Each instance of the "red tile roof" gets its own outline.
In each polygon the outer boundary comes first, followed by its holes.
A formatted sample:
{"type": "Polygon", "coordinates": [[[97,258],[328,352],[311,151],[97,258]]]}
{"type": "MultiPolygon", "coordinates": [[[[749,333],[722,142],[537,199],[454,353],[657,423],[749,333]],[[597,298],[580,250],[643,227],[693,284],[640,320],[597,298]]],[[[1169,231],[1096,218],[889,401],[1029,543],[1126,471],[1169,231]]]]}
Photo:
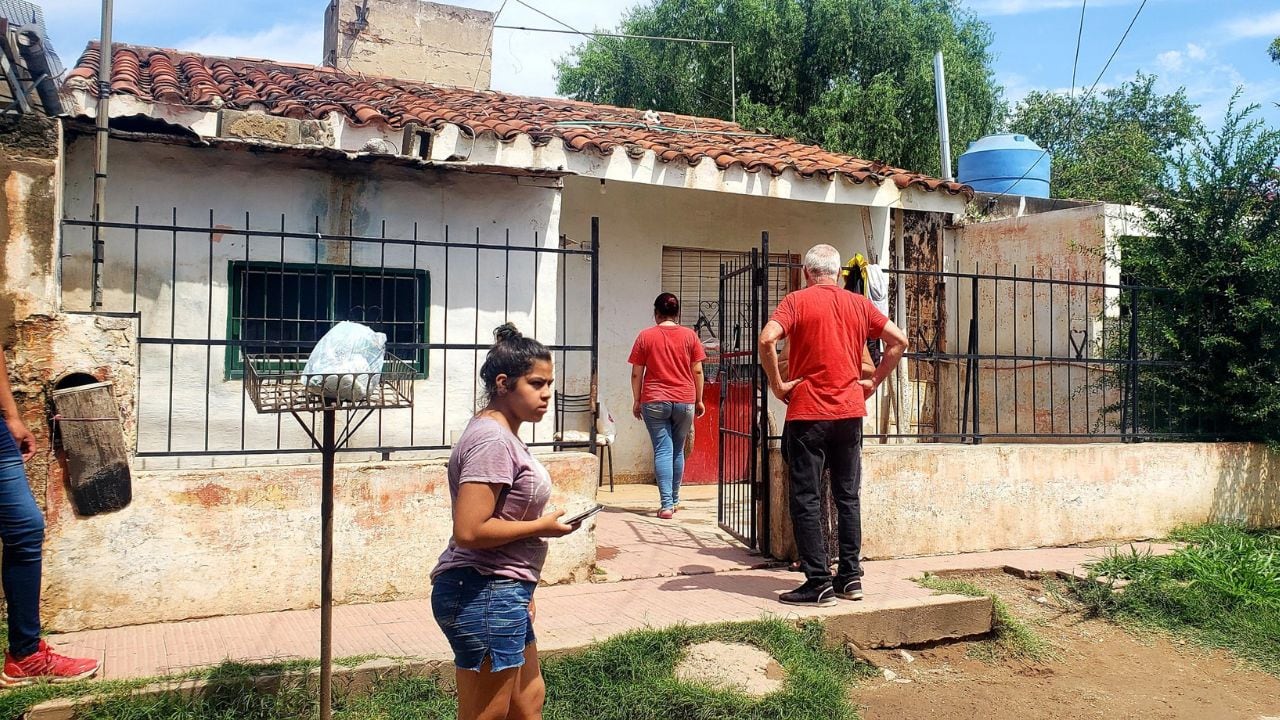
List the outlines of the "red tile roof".
{"type": "MultiPolygon", "coordinates": [[[[856,159],[782,137],[751,133],[736,124],[720,120],[660,113],[659,123],[645,123],[644,111],[561,99],[530,97],[343,73],[335,69],[242,58],[217,58],[172,50],[116,44],[113,54],[112,93],[136,96],[141,100],[213,110],[222,107],[244,110],[256,105],[270,114],[298,119],[320,119],[335,111],[357,126],[380,122],[397,129],[411,122],[431,128],[453,123],[477,135],[490,131],[505,142],[527,134],[535,145],[545,145],[558,138],[571,150],[609,153],[619,146],[635,158],[650,149],[664,162],[679,160],[692,164],[708,156],[723,170],[738,164],[751,172],[764,170],[776,175],[789,168],[806,177],[840,175],[858,183],[890,179],[899,187],[972,196],[971,188],[875,162],[856,159]]],[[[100,57],[99,45],[91,43],[67,78],[68,85],[93,83],[100,57]]]]}

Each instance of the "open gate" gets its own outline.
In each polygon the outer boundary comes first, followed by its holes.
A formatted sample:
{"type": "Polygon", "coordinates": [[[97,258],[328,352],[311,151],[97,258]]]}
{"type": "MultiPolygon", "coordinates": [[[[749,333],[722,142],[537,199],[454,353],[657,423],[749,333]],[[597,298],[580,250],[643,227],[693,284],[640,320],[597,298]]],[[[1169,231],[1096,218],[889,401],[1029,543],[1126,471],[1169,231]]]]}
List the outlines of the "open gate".
{"type": "Polygon", "coordinates": [[[766,318],[764,314],[767,270],[766,266],[767,250],[752,249],[750,253],[721,264],[718,317],[720,346],[716,373],[719,387],[718,525],[750,548],[768,554],[768,485],[762,468],[768,461],[764,448],[767,436],[763,393],[768,388],[759,360],[757,338],[766,318]]]}

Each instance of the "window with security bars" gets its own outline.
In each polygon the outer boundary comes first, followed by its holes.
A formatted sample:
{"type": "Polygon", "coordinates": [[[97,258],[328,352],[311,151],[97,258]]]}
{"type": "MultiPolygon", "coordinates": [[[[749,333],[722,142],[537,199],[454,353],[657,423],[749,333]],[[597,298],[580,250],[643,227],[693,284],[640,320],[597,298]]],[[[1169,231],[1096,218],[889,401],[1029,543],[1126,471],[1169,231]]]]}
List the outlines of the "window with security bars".
{"type": "MultiPolygon", "coordinates": [[[[695,330],[704,342],[712,339],[719,330],[721,264],[739,268],[749,253],[695,248],[663,247],[661,281],[661,291],[674,293],[681,301],[680,324],[695,330]]],[[[771,305],[775,305],[786,294],[802,287],[798,256],[782,253],[771,253],[769,275],[771,305]]],[[[748,303],[740,302],[741,307],[727,308],[731,315],[751,311],[748,303]]]]}
{"type": "Polygon", "coordinates": [[[387,350],[410,364],[425,377],[427,366],[429,275],[423,270],[273,263],[235,262],[230,266],[227,363],[227,376],[238,377],[243,373],[243,355],[259,353],[306,354],[335,323],[346,320],[363,324],[387,335],[387,350]]]}

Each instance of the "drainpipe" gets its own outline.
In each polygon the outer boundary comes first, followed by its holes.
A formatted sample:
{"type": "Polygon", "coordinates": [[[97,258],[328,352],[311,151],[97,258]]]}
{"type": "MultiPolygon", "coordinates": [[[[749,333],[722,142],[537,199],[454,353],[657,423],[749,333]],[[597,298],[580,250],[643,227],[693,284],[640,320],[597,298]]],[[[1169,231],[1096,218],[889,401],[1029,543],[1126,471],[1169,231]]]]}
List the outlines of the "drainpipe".
{"type": "Polygon", "coordinates": [[[934,68],[936,97],[939,131],[942,178],[948,181],[954,180],[951,167],[949,129],[945,80],[945,74],[942,51],[936,51],[934,58],[934,68]]]}
{"type": "Polygon", "coordinates": [[[111,91],[112,65],[112,0],[102,0],[100,56],[98,79],[98,101],[96,115],[95,156],[93,204],[93,217],[96,222],[93,228],[92,293],[92,310],[103,306],[102,269],[104,258],[104,244],[99,223],[104,220],[105,195],[106,191],[109,130],[109,103],[111,91]]]}
{"type": "Polygon", "coordinates": [[[51,73],[45,48],[40,33],[33,27],[24,27],[19,30],[17,38],[20,53],[26,64],[30,74],[36,81],[36,91],[46,115],[51,116],[61,115],[63,111],[57,90],[56,82],[51,73]]]}

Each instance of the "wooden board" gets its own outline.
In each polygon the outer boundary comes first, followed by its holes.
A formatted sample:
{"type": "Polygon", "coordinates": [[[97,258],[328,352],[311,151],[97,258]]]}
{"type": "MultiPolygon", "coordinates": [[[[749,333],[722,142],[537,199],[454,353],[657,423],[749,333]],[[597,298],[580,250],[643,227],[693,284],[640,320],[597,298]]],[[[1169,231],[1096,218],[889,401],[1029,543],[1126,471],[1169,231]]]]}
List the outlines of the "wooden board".
{"type": "Polygon", "coordinates": [[[66,456],[68,472],[69,495],[77,514],[88,516],[120,509],[128,505],[131,500],[131,478],[127,448],[111,383],[104,382],[57,390],[52,393],[53,402],[57,413],[61,444],[66,456]]]}

